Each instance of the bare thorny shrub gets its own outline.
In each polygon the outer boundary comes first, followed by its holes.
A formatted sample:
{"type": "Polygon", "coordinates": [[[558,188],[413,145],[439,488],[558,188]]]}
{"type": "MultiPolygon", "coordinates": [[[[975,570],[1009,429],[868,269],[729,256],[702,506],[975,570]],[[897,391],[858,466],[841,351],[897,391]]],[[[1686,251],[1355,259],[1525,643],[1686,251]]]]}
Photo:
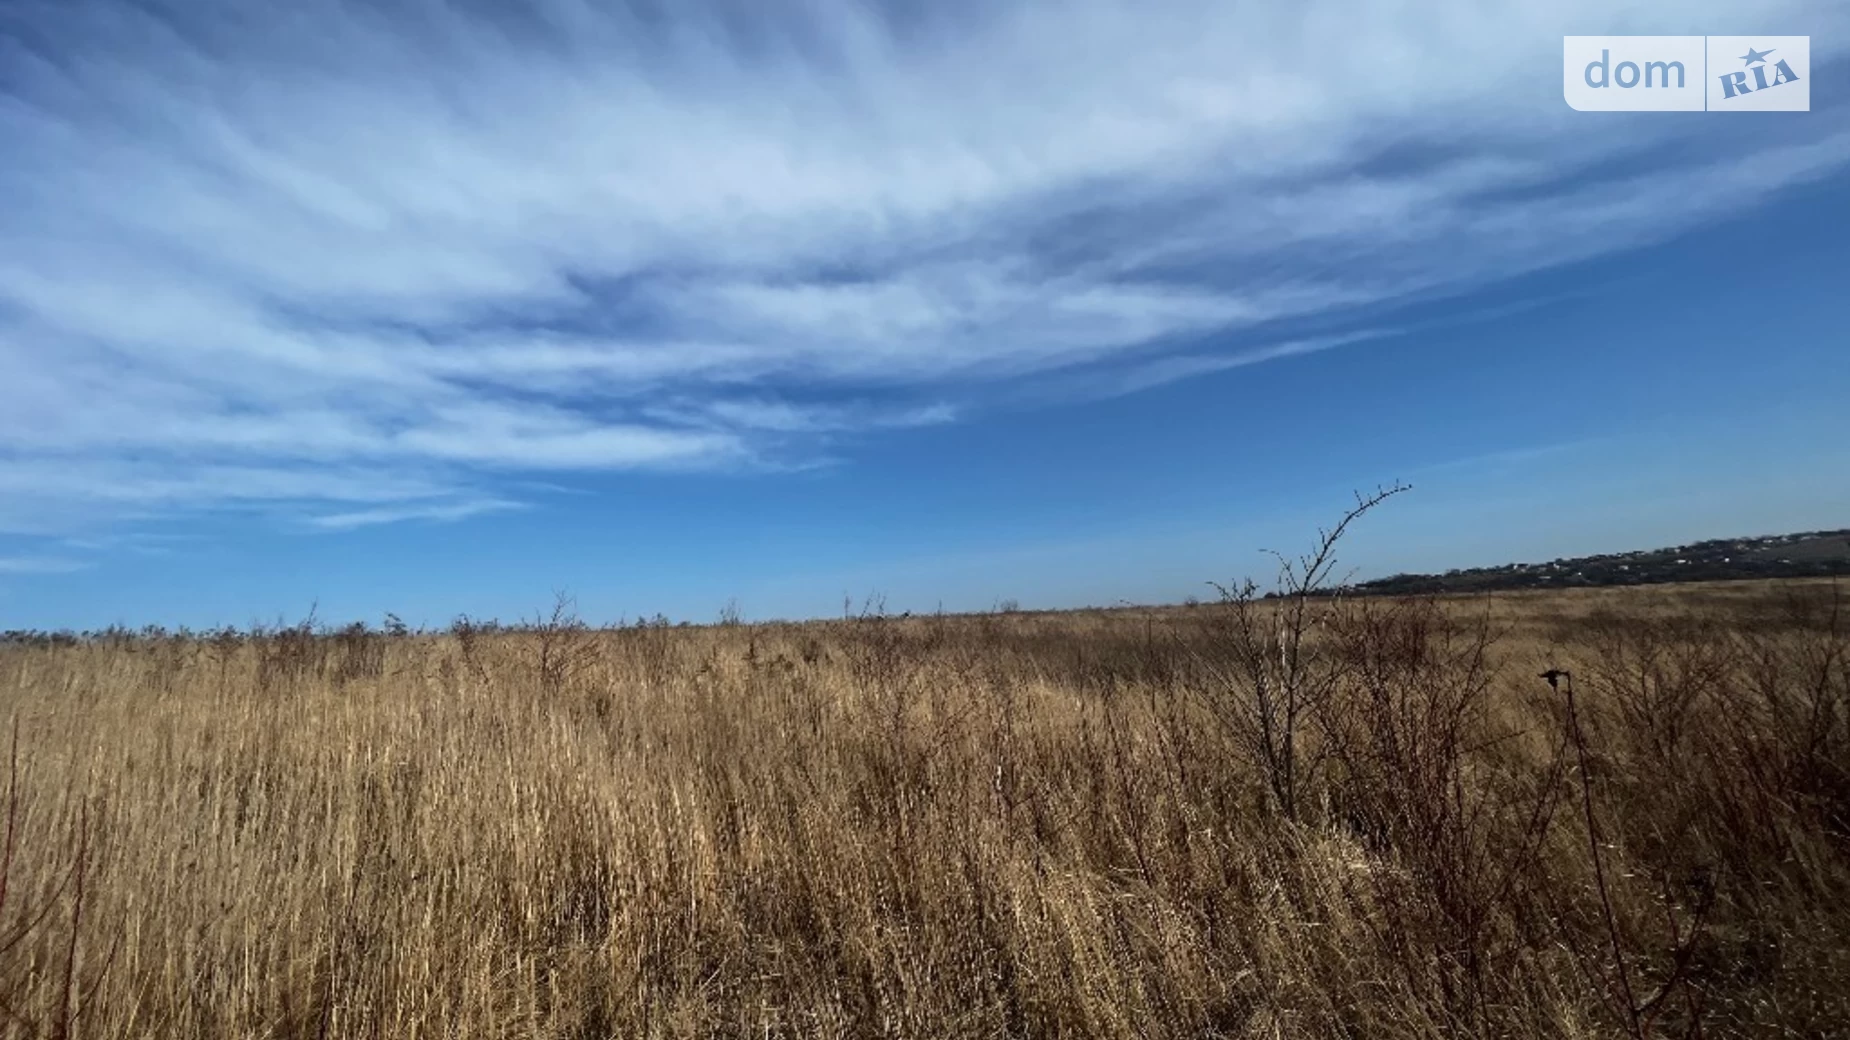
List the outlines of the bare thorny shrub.
{"type": "Polygon", "coordinates": [[[540,692],[556,695],[598,662],[599,649],[587,626],[577,615],[576,603],[568,593],[562,591],[555,594],[555,603],[549,615],[535,618],[530,628],[537,685],[540,692]]]}
{"type": "Polygon", "coordinates": [[[1336,546],[1351,523],[1405,488],[1398,485],[1364,498],[1303,557],[1281,559],[1278,586],[1262,600],[1251,581],[1221,591],[1219,630],[1228,661],[1195,689],[1233,756],[1266,785],[1263,801],[1289,824],[1350,834],[1366,854],[1343,887],[1408,994],[1448,1027],[1473,1036],[1487,1028],[1490,1007],[1524,997],[1512,990],[1535,978],[1535,952],[1552,947],[1568,950],[1607,1024],[1628,1036],[1697,1035],[1724,1016],[1703,1002],[1738,1003],[1715,964],[1730,957],[1712,925],[1721,859],[1749,916],[1767,864],[1799,854],[1841,854],[1850,828],[1850,695],[1845,692],[1850,645],[1837,590],[1826,603],[1791,601],[1781,625],[1731,628],[1727,617],[1606,619],[1590,625],[1599,707],[1589,713],[1567,670],[1549,669],[1547,697],[1499,698],[1498,634],[1490,615],[1426,599],[1375,601],[1346,598],[1333,578],[1336,546]]]}
{"type": "MultiPolygon", "coordinates": [[[[1788,957],[1792,922],[1779,920],[1792,901],[1841,900],[1850,894],[1840,873],[1806,869],[1850,852],[1850,630],[1839,586],[1790,588],[1776,623],[1730,626],[1713,617],[1646,619],[1597,617],[1585,624],[1585,686],[1577,721],[1585,759],[1587,813],[1609,819],[1605,845],[1630,859],[1630,870],[1606,879],[1608,888],[1636,888],[1648,900],[1608,893],[1601,900],[1613,951],[1605,960],[1620,1016],[1636,1036],[1679,1009],[1668,997],[1680,995],[1685,1029],[1708,1020],[1737,1023],[1761,1012],[1754,999],[1788,957]],[[1657,963],[1636,965],[1643,982],[1629,982],[1624,941],[1655,927],[1659,935],[1657,963]],[[1655,904],[1645,921],[1627,916],[1627,907],[1655,904]]],[[[1804,992],[1781,995],[1795,1012],[1816,1000],[1804,992]]],[[[1560,676],[1571,709],[1573,676],[1560,676]]]]}
{"type": "Polygon", "coordinates": [[[331,678],[336,685],[343,685],[357,681],[378,679],[384,674],[385,664],[386,635],[369,629],[365,622],[354,622],[340,629],[332,638],[335,660],[331,678]]]}
{"type": "Polygon", "coordinates": [[[292,689],[303,683],[320,676],[327,664],[328,652],[318,639],[315,613],[312,607],[307,616],[294,625],[280,625],[270,632],[253,631],[252,640],[258,648],[256,686],[264,692],[292,689]]]}
{"type": "Polygon", "coordinates": [[[1533,897],[1541,881],[1532,868],[1550,833],[1563,774],[1561,748],[1543,749],[1538,770],[1519,744],[1531,736],[1493,715],[1495,632],[1484,615],[1448,613],[1428,599],[1393,603],[1367,601],[1345,604],[1331,620],[1329,640],[1342,669],[1334,694],[1317,705],[1317,730],[1332,771],[1324,801],[1330,824],[1354,834],[1370,858],[1347,891],[1411,992],[1451,1026],[1471,1034],[1484,1028],[1487,1003],[1509,998],[1502,990],[1509,980],[1523,977],[1524,957],[1546,934],[1533,897]]]}
{"type": "Polygon", "coordinates": [[[1248,759],[1268,785],[1274,807],[1289,820],[1298,819],[1305,790],[1315,782],[1323,760],[1316,745],[1309,741],[1310,723],[1335,693],[1343,664],[1318,637],[1333,619],[1340,601],[1332,595],[1337,546],[1351,525],[1390,497],[1410,489],[1399,484],[1366,497],[1358,495],[1356,505],[1333,527],[1322,531],[1310,552],[1295,558],[1274,552],[1278,565],[1276,585],[1263,600],[1251,578],[1231,587],[1215,583],[1223,610],[1217,625],[1233,670],[1206,690],[1204,702],[1240,753],[1248,759]]]}
{"type": "Polygon", "coordinates": [[[1488,615],[1442,609],[1434,600],[1380,601],[1350,599],[1335,578],[1336,549],[1353,523],[1407,487],[1397,485],[1363,497],[1300,558],[1279,558],[1278,584],[1264,599],[1250,580],[1221,591],[1220,615],[1209,622],[1228,660],[1196,692],[1233,757],[1265,782],[1265,801],[1290,827],[1342,835],[1360,850],[1339,886],[1405,994],[1445,1027],[1471,1035],[1484,1028],[1491,1003],[1513,999],[1507,985],[1547,929],[1533,896],[1540,881],[1533,866],[1549,835],[1561,789],[1564,746],[1500,720],[1492,710],[1498,671],[1493,655],[1497,634],[1488,615]]]}
{"type": "Polygon", "coordinates": [[[317,631],[0,646],[0,697],[31,753],[11,783],[0,899],[0,1035],[89,1037],[618,1036],[1677,1036],[1842,1034],[1850,1020],[1846,631],[1833,596],[1813,596],[1786,612],[1594,618],[1550,645],[1515,633],[1559,614],[1564,599],[1377,600],[1342,595],[1334,551],[1349,523],[1391,492],[1369,500],[1284,570],[1277,597],[1242,586],[1221,603],[1174,611],[891,617],[873,600],[830,623],[586,629],[566,601],[517,629],[463,620],[441,636],[317,631]]]}

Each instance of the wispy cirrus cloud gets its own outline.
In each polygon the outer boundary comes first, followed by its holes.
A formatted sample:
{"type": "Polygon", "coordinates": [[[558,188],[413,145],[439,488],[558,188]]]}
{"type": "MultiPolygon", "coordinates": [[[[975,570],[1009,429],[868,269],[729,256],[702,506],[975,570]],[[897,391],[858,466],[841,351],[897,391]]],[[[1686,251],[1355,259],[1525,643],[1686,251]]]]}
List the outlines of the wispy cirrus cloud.
{"type": "MultiPolygon", "coordinates": [[[[548,0],[517,11],[418,2],[249,4],[27,0],[0,13],[0,383],[0,529],[49,534],[104,520],[228,506],[288,510],[321,528],[461,517],[506,506],[508,481],[604,470],[803,466],[833,440],[868,430],[955,421],[972,389],[1032,382],[1083,396],[1120,392],[1369,338],[1367,309],[1657,240],[1850,165],[1850,127],[1841,111],[1747,129],[1724,148],[1677,119],[1588,120],[1561,104],[1555,65],[1564,31],[1700,31],[1738,16],[1738,4],[1522,0],[1490,10],[1465,0],[1404,7],[1327,0],[1267,9],[1205,1],[905,5],[813,0],[777,6],[695,1],[668,7],[548,0]],[[1356,311],[1348,330],[1305,332],[1293,323],[1356,311]]],[[[1850,20],[1841,6],[1776,0],[1759,17],[1809,27],[1827,63],[1850,20]]]]}
{"type": "Polygon", "coordinates": [[[60,539],[56,544],[62,549],[79,551],[85,553],[123,552],[143,556],[163,556],[172,554],[180,547],[197,540],[193,536],[142,530],[138,531],[124,531],[103,535],[60,539]]]}
{"type": "Polygon", "coordinates": [[[1396,329],[1364,329],[1342,334],[1281,341],[1239,351],[1215,353],[1175,353],[1127,365],[1111,366],[1102,370],[1081,372],[1043,382],[1037,389],[1040,393],[1066,399],[1093,400],[1130,394],[1186,379],[1275,360],[1320,352],[1351,344],[1399,334],[1396,329]]]}
{"type": "Polygon", "coordinates": [[[16,575],[37,574],[56,574],[73,572],[85,569],[92,565],[86,561],[64,557],[36,556],[0,556],[0,574],[16,575]]]}
{"type": "Polygon", "coordinates": [[[522,508],[520,503],[498,499],[481,499],[452,502],[419,503],[312,516],[308,520],[309,525],[322,530],[343,531],[365,527],[413,521],[451,522],[489,513],[509,511],[522,508]]]}

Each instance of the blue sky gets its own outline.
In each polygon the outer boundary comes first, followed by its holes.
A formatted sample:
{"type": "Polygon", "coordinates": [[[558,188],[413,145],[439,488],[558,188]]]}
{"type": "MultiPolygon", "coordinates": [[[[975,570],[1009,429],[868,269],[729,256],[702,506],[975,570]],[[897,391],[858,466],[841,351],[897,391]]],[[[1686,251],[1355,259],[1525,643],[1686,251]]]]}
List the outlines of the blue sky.
{"type": "Polygon", "coordinates": [[[0,29],[0,627],[250,623],[318,611],[327,620],[531,615],[563,588],[598,622],[655,613],[706,621],[731,599],[750,617],[825,615],[874,593],[896,611],[1173,601],[1265,566],[1260,548],[1298,548],[1362,489],[1401,479],[1415,487],[1360,527],[1344,557],[1362,576],[1667,544],[1714,536],[1850,525],[1850,356],[1843,286],[1850,263],[1850,8],[1835,3],[1581,2],[1236,5],[1216,2],[596,4],[4,1],[0,29]],[[1561,35],[1756,31],[1812,35],[1811,113],[1574,113],[1560,96],[1561,35]]]}

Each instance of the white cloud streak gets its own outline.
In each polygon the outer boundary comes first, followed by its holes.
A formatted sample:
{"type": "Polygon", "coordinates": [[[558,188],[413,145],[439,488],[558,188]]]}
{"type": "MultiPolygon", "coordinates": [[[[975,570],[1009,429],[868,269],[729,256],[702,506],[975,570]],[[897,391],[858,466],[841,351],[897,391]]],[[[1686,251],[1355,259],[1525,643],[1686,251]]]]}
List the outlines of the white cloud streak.
{"type": "Polygon", "coordinates": [[[486,499],[482,500],[441,503],[415,504],[312,516],[307,523],[316,528],[332,531],[346,531],[364,527],[413,521],[452,522],[484,514],[520,509],[521,504],[504,500],[486,499]]]}
{"type": "MultiPolygon", "coordinates": [[[[8,5],[0,48],[0,384],[0,530],[42,533],[97,520],[252,504],[297,508],[319,528],[467,516],[504,503],[493,488],[522,474],[800,464],[832,436],[954,420],[961,389],[1112,369],[1074,384],[1083,393],[1122,392],[1367,337],[1269,335],[1294,320],[1448,290],[1661,239],[1850,165],[1850,125],[1823,111],[1750,142],[1700,138],[1687,119],[1591,119],[1565,109],[1555,69],[1562,32],[1697,32],[1738,21],[1738,3],[1433,1],[1420,7],[1331,0],[1265,8],[1199,0],[935,5],[922,15],[840,0],[771,5],[689,2],[656,9],[555,0],[494,18],[448,3],[248,5],[214,1],[185,7],[64,0],[8,5]]],[[[1776,0],[1755,10],[1761,22],[1809,29],[1824,65],[1850,25],[1841,5],[1776,0]]]]}
{"type": "Polygon", "coordinates": [[[0,556],[0,574],[13,575],[58,574],[79,571],[92,565],[86,561],[68,558],[39,556],[0,556]]]}

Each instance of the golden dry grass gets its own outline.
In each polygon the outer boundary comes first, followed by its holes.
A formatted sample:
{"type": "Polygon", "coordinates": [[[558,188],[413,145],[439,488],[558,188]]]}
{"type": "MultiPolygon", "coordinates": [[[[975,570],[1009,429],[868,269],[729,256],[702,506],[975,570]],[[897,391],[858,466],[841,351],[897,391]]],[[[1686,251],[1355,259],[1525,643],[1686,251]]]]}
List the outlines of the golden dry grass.
{"type": "Polygon", "coordinates": [[[0,923],[0,1032],[64,1037],[1361,1036],[1841,1035],[1850,1030],[1850,726],[1845,621],[1834,616],[1831,585],[1677,587],[1414,603],[1321,603],[1305,669],[1326,682],[1302,724],[1298,808],[1289,819],[1247,729],[1254,671],[1226,607],[587,632],[571,627],[404,637],[116,638],[75,645],[0,645],[0,725],[17,720],[18,758],[0,923]],[[1538,671],[1569,667],[1579,688],[1580,736],[1538,671]]]}

